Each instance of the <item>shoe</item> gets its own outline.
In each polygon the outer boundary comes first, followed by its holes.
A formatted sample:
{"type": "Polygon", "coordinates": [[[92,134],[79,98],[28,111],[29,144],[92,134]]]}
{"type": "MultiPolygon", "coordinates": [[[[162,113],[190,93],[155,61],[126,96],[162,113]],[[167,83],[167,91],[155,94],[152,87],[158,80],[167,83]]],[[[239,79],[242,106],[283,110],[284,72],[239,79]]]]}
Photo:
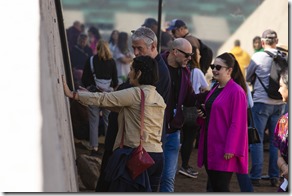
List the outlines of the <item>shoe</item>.
{"type": "Polygon", "coordinates": [[[259,179],[251,179],[251,182],[253,186],[260,187],[261,186],[260,181],[259,179]]]}
{"type": "Polygon", "coordinates": [[[279,180],[276,178],[271,178],[270,180],[272,188],[273,187],[279,187],[279,180]]]}
{"type": "Polygon", "coordinates": [[[261,178],[263,180],[270,180],[270,179],[269,175],[262,175],[261,178]]]}
{"type": "Polygon", "coordinates": [[[99,157],[103,155],[101,152],[95,150],[91,150],[90,156],[99,157]]]}
{"type": "Polygon", "coordinates": [[[181,167],[178,172],[186,176],[193,178],[197,178],[198,176],[198,172],[196,171],[191,167],[189,167],[186,169],[182,167],[181,167]]]}
{"type": "Polygon", "coordinates": [[[94,149],[90,146],[90,145],[89,141],[83,140],[81,140],[81,144],[83,145],[85,149],[90,150],[94,149]]]}

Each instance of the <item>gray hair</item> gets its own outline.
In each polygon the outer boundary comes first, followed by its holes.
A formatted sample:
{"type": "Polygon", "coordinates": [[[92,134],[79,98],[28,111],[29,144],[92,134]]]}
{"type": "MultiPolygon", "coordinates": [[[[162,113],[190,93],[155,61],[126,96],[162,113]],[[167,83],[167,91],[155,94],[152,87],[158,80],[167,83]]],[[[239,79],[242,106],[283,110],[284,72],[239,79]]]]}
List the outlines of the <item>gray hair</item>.
{"type": "Polygon", "coordinates": [[[157,38],[155,34],[150,28],[142,26],[142,27],[139,28],[135,30],[130,31],[132,32],[131,39],[135,41],[137,40],[141,40],[141,39],[145,42],[148,47],[154,42],[155,43],[157,43],[157,38]]]}

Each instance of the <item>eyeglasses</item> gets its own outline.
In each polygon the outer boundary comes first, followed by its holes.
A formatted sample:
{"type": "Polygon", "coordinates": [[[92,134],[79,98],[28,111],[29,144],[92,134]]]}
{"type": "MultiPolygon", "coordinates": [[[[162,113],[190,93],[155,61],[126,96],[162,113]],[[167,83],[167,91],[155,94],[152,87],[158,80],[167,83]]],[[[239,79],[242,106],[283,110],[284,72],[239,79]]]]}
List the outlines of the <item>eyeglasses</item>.
{"type": "Polygon", "coordinates": [[[193,53],[187,53],[181,50],[176,48],[177,50],[185,55],[185,58],[189,58],[191,56],[195,54],[193,53]]]}
{"type": "Polygon", "coordinates": [[[154,40],[154,38],[150,37],[150,36],[145,34],[145,33],[138,30],[139,31],[133,30],[132,29],[131,33],[136,35],[139,36],[144,36],[152,40],[153,42],[154,40]]]}
{"type": "Polygon", "coordinates": [[[210,66],[212,70],[213,70],[215,67],[217,71],[221,70],[222,66],[224,68],[228,68],[228,67],[220,65],[211,64],[210,66]]]}

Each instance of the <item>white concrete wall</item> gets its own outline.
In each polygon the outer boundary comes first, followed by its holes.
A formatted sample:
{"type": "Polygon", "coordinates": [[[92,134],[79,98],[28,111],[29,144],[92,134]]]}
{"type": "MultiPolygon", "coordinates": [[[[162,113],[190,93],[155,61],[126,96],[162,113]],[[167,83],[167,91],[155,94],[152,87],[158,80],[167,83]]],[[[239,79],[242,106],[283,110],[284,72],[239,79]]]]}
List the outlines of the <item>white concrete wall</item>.
{"type": "Polygon", "coordinates": [[[77,173],[75,162],[75,152],[71,124],[68,99],[64,95],[60,77],[64,72],[59,33],[54,0],[43,1],[39,0],[12,0],[10,1],[0,1],[1,26],[1,45],[0,49],[1,59],[1,94],[0,98],[1,108],[1,130],[2,134],[0,143],[1,157],[0,187],[2,192],[78,192],[77,173]]]}
{"type": "Polygon", "coordinates": [[[236,31],[219,49],[217,55],[225,52],[229,52],[234,45],[234,41],[238,38],[241,42],[241,47],[247,51],[251,55],[254,53],[252,45],[252,40],[256,35],[261,36],[263,32],[267,29],[272,29],[276,31],[278,35],[279,42],[288,46],[288,0],[265,0],[246,20],[236,31]]]}

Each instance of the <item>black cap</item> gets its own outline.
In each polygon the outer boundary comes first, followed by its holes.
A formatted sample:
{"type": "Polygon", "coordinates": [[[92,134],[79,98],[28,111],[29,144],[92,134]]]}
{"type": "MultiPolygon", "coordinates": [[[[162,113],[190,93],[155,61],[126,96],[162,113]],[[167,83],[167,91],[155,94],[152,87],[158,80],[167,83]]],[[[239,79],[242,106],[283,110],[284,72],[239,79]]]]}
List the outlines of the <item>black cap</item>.
{"type": "Polygon", "coordinates": [[[147,18],[146,20],[145,18],[144,24],[140,25],[143,26],[150,28],[154,25],[158,25],[158,22],[153,18],[147,18]]]}

